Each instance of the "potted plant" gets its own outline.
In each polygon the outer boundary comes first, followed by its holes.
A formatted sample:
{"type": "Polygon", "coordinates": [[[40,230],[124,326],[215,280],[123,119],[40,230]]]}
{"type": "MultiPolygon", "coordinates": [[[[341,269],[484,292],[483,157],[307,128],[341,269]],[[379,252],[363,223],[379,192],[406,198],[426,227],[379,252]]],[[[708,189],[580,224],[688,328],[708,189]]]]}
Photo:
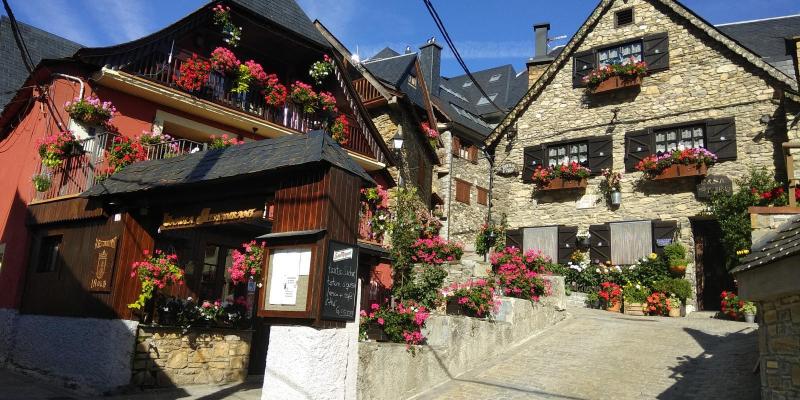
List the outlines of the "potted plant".
{"type": "Polygon", "coordinates": [[[317,110],[318,104],[317,96],[318,96],[311,86],[305,83],[297,81],[291,85],[290,96],[293,102],[299,106],[303,111],[305,113],[313,113],[317,110]]]}
{"type": "Polygon", "coordinates": [[[646,299],[647,305],[646,310],[649,315],[660,316],[668,315],[669,309],[669,305],[667,301],[667,295],[661,292],[652,292],[646,299]]]}
{"type": "Polygon", "coordinates": [[[745,302],[739,298],[737,294],[733,292],[726,291],[722,291],[720,296],[721,298],[721,313],[729,318],[733,320],[740,320],[742,316],[742,308],[745,304],[745,302]]]}
{"type": "Polygon", "coordinates": [[[683,310],[683,302],[678,298],[672,295],[666,299],[668,311],[668,317],[681,317],[683,313],[682,308],[683,310]]]}
{"type": "Polygon", "coordinates": [[[708,168],[713,165],[717,160],[717,156],[713,153],[703,148],[691,148],[687,149],[677,150],[670,151],[656,155],[651,155],[641,160],[636,166],[636,170],[644,172],[644,179],[659,180],[702,176],[706,175],[708,168]]]}
{"type": "Polygon", "coordinates": [[[196,92],[205,86],[209,79],[210,73],[212,69],[211,63],[200,58],[196,54],[192,54],[192,57],[182,62],[177,72],[173,74],[173,80],[176,86],[188,92],[196,92]]]}
{"type": "Polygon", "coordinates": [[[600,190],[612,206],[620,206],[622,197],[621,192],[621,186],[622,174],[618,172],[614,172],[609,169],[604,169],[600,171],[603,178],[600,184],[600,190]]]}
{"type": "Polygon", "coordinates": [[[34,188],[37,192],[45,192],[51,187],[52,183],[51,177],[47,173],[38,174],[33,176],[32,180],[34,188]]]}
{"type": "MultiPolygon", "coordinates": [[[[673,303],[677,309],[674,313],[677,313],[679,317],[686,315],[685,311],[686,301],[692,297],[692,285],[688,280],[680,278],[664,278],[653,282],[652,286],[655,291],[666,293],[672,301],[671,302],[671,307],[673,303]]],[[[673,313],[672,307],[669,312],[673,313]]]]}
{"type": "Polygon", "coordinates": [[[600,299],[597,292],[590,292],[586,294],[586,303],[587,307],[594,309],[599,309],[600,307],[600,299]]]}
{"type": "Polygon", "coordinates": [[[745,322],[750,323],[754,323],[756,315],[757,308],[754,302],[746,301],[741,307],[741,312],[744,316],[745,322]]]}
{"type": "Polygon", "coordinates": [[[446,313],[449,315],[461,315],[480,318],[487,317],[491,317],[491,313],[496,310],[500,302],[496,302],[495,288],[491,282],[484,279],[478,279],[476,280],[470,280],[463,284],[454,283],[449,287],[443,290],[442,294],[446,300],[446,313]]]}
{"type": "Polygon", "coordinates": [[[91,125],[97,125],[107,123],[113,116],[116,111],[116,109],[110,101],[101,102],[97,96],[92,96],[86,99],[76,98],[72,101],[65,102],[65,110],[72,119],[78,122],[91,125]]]}
{"type": "Polygon", "coordinates": [[[624,313],[627,315],[632,315],[641,316],[645,315],[644,310],[648,295],[648,289],[639,283],[630,283],[630,282],[623,287],[624,308],[624,313]]]}
{"type": "Polygon", "coordinates": [[[621,298],[622,294],[622,290],[618,284],[611,282],[601,282],[601,287],[597,294],[602,300],[607,311],[620,313],[622,303],[621,298]]]}
{"type": "Polygon", "coordinates": [[[637,61],[632,57],[625,60],[620,64],[612,64],[599,67],[591,72],[582,79],[587,86],[589,93],[601,93],[629,87],[640,86],[643,77],[647,75],[647,64],[643,61],[637,61]]]}
{"type": "Polygon", "coordinates": [[[586,188],[588,178],[591,174],[591,170],[576,162],[573,162],[569,164],[565,164],[543,168],[540,165],[534,172],[532,178],[533,183],[537,185],[537,190],[543,191],[573,189],[579,189],[586,188]]]}
{"type": "Polygon", "coordinates": [[[670,271],[675,277],[682,277],[685,273],[687,264],[685,247],[680,242],[673,242],[664,247],[664,255],[668,262],[670,271]]]}
{"type": "Polygon", "coordinates": [[[334,69],[333,61],[327,54],[323,55],[323,60],[314,62],[311,66],[309,73],[310,76],[314,81],[317,85],[321,85],[323,80],[327,77],[332,73],[334,69]]]}
{"type": "Polygon", "coordinates": [[[476,237],[475,246],[475,252],[480,255],[486,256],[485,255],[492,251],[501,251],[505,246],[505,219],[500,223],[502,224],[497,225],[493,223],[488,224],[486,223],[482,224],[476,237]]]}

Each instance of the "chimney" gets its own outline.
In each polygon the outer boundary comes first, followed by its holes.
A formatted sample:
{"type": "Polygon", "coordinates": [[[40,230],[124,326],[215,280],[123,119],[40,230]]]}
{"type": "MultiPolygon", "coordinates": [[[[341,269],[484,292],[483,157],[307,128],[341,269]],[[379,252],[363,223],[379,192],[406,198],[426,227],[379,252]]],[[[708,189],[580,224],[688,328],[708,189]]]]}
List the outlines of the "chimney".
{"type": "Polygon", "coordinates": [[[441,54],[442,46],[441,46],[435,42],[435,38],[431,37],[426,43],[426,44],[420,47],[420,64],[423,71],[423,77],[429,90],[432,95],[437,95],[441,76],[440,74],[441,54]]]}
{"type": "Polygon", "coordinates": [[[553,60],[555,59],[548,55],[548,36],[550,27],[549,23],[546,22],[542,23],[534,24],[535,48],[534,57],[528,60],[526,64],[528,72],[528,87],[530,88],[538,79],[553,60]]]}

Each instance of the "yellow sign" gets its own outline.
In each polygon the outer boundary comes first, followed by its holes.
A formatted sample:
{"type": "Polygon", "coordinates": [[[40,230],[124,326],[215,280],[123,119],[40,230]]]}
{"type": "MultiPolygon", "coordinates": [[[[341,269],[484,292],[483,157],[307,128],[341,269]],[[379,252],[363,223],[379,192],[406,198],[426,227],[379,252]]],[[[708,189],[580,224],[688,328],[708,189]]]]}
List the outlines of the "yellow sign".
{"type": "Polygon", "coordinates": [[[223,212],[211,213],[209,208],[203,208],[198,216],[174,216],[168,213],[164,213],[164,217],[161,229],[172,229],[192,227],[207,224],[216,224],[258,218],[260,210],[256,208],[223,212]]]}

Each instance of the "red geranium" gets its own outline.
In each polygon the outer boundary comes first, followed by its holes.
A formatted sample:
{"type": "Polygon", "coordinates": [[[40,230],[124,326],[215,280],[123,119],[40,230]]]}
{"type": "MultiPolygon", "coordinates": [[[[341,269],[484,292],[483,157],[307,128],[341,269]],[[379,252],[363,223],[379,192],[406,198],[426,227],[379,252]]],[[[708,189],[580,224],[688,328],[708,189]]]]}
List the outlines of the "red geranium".
{"type": "Polygon", "coordinates": [[[621,287],[617,284],[612,282],[602,282],[600,286],[600,290],[598,292],[598,296],[608,305],[620,302],[621,301],[622,291],[621,287]]]}
{"type": "Polygon", "coordinates": [[[193,91],[201,89],[208,81],[212,67],[210,62],[200,59],[196,54],[192,54],[192,57],[181,64],[178,73],[174,74],[173,76],[176,86],[188,91],[193,91]]]}

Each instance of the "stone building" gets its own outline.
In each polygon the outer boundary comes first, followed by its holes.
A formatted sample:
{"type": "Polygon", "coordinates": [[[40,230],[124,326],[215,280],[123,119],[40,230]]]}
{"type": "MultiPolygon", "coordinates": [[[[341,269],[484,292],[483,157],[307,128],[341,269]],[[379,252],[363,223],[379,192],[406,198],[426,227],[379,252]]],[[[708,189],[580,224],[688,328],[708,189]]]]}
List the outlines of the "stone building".
{"type": "Polygon", "coordinates": [[[493,151],[500,171],[522,171],[511,176],[496,174],[494,178],[495,213],[506,213],[510,227],[519,229],[513,237],[525,247],[544,247],[545,252],[564,263],[577,245],[576,236],[590,235],[589,244],[592,259],[626,264],[677,239],[687,247],[691,262],[685,276],[695,284],[700,308],[718,307],[718,293],[732,283],[720,255],[718,226],[703,215],[707,205],[695,193],[700,178],[683,178],[675,180],[646,180],[634,169],[638,161],[649,155],[674,148],[705,147],[720,158],[707,173],[736,180],[746,174],[749,167],[764,166],[781,176],[785,170],[780,154],[780,144],[800,134],[794,120],[798,114],[797,77],[784,67],[790,56],[773,57],[789,32],[776,33],[764,26],[787,26],[783,20],[761,21],[758,30],[735,25],[717,28],[677,2],[664,0],[602,0],[564,48],[550,60],[528,63],[537,77],[526,94],[493,131],[485,142],[493,151]],[[596,94],[587,89],[581,79],[598,66],[619,63],[630,57],[648,63],[648,73],[637,86],[596,94]],[[558,165],[573,160],[593,171],[585,190],[537,191],[530,178],[536,166],[558,165]],[[601,192],[599,171],[605,167],[623,173],[621,206],[610,206],[601,192]]]}

